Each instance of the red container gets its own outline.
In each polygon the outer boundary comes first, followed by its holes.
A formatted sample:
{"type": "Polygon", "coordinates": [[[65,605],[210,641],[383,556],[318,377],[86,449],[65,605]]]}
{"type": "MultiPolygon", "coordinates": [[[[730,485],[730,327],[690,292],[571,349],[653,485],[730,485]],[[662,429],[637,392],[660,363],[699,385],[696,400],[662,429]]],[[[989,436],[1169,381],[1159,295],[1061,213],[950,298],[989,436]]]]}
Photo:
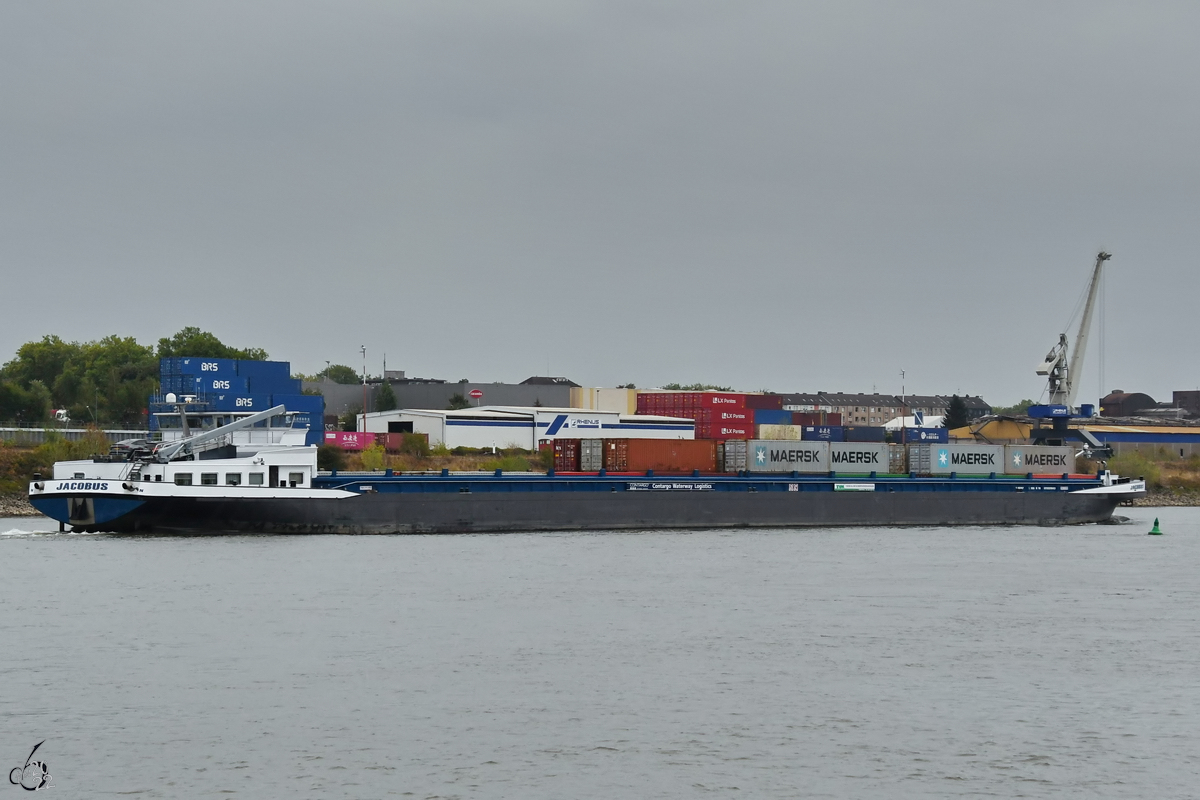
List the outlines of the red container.
{"type": "Polygon", "coordinates": [[[376,441],[382,440],[383,445],[388,453],[398,453],[405,451],[406,437],[412,437],[423,439],[425,443],[425,449],[428,449],[428,434],[406,433],[389,433],[385,434],[377,434],[376,441]]]}
{"type": "Polygon", "coordinates": [[[376,433],[334,431],[325,433],[324,444],[329,445],[334,445],[346,450],[362,450],[374,443],[376,433]]]}
{"type": "MultiPolygon", "coordinates": [[[[689,473],[696,469],[705,472],[714,472],[716,467],[716,452],[715,441],[705,440],[625,439],[626,461],[624,470],[613,469],[615,471],[644,472],[651,469],[658,473],[689,473]]],[[[606,448],[606,458],[610,451],[606,448]]]]}
{"type": "Polygon", "coordinates": [[[578,439],[555,439],[554,444],[554,467],[555,471],[570,472],[580,471],[580,445],[578,439]]]}
{"type": "Polygon", "coordinates": [[[628,470],[628,439],[608,439],[603,442],[603,465],[605,470],[612,472],[624,472],[628,470]]]}
{"type": "Polygon", "coordinates": [[[715,392],[706,392],[701,394],[700,407],[707,408],[742,409],[746,408],[746,399],[747,395],[735,393],[715,392]]]}
{"type": "Polygon", "coordinates": [[[745,395],[745,407],[750,409],[781,410],[783,405],[783,395],[763,394],[761,395],[745,395]]]}
{"type": "Polygon", "coordinates": [[[711,412],[711,419],[714,424],[723,424],[749,426],[753,424],[753,411],[748,409],[713,408],[711,412]]]}
{"type": "Polygon", "coordinates": [[[720,423],[712,423],[711,425],[697,426],[695,434],[697,438],[720,440],[729,439],[751,439],[755,438],[754,424],[747,425],[720,423]]]}

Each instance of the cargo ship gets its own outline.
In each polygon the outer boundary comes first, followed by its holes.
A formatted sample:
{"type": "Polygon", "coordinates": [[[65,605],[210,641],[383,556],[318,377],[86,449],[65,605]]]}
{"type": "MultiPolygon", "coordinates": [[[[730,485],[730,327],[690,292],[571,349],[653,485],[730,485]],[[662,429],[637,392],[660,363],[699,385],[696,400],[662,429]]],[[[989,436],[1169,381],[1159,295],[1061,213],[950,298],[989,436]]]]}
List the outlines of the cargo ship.
{"type": "MultiPolygon", "coordinates": [[[[281,405],[224,426],[172,441],[127,447],[89,460],[58,462],[50,479],[37,476],[28,488],[31,505],[72,531],[187,533],[437,533],[862,526],[1055,525],[1107,522],[1118,505],[1145,495],[1145,483],[1102,471],[1096,476],[1071,473],[1061,448],[1031,448],[939,443],[916,446],[918,471],[894,474],[887,444],[743,440],[723,454],[725,472],[671,474],[671,462],[659,462],[666,468],[631,471],[627,443],[623,472],[601,468],[590,472],[393,474],[320,472],[315,445],[236,442],[235,433],[287,414],[281,405]]],[[[675,447],[699,447],[701,442],[683,440],[675,447]]]]}

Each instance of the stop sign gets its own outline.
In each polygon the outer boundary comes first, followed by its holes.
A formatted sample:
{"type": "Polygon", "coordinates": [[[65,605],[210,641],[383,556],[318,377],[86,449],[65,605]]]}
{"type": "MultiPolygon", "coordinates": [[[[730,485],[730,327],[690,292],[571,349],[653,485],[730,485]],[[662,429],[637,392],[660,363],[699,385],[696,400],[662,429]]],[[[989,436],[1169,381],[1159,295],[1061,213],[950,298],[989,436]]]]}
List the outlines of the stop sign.
{"type": "Polygon", "coordinates": [[[483,397],[483,391],[478,389],[474,389],[469,392],[469,397],[477,399],[483,397]]]}

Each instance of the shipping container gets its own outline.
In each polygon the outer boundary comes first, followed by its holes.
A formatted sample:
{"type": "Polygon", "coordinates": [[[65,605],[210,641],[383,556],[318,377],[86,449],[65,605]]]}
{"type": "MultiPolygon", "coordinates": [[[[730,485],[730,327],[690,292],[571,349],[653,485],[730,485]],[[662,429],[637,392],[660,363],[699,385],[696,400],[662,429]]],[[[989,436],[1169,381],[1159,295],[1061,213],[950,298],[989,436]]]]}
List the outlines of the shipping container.
{"type": "Polygon", "coordinates": [[[238,377],[236,360],[223,358],[182,357],[178,361],[179,366],[178,370],[179,374],[203,377],[234,378],[238,377]]]}
{"type": "Polygon", "coordinates": [[[757,438],[767,440],[798,440],[802,439],[802,426],[787,424],[764,424],[760,425],[756,425],[757,438]]]}
{"type": "Polygon", "coordinates": [[[555,471],[570,472],[579,471],[580,461],[579,439],[554,439],[554,467],[555,471]]]}
{"type": "MultiPolygon", "coordinates": [[[[919,450],[923,449],[928,455],[921,454],[920,461],[923,469],[928,463],[928,475],[944,475],[952,473],[967,475],[974,475],[1004,472],[1004,445],[956,444],[934,444],[914,445],[919,450]]],[[[910,448],[910,462],[912,453],[910,448]]]]}
{"type": "Polygon", "coordinates": [[[248,382],[249,391],[256,393],[284,394],[297,395],[302,393],[302,382],[298,379],[285,378],[285,379],[252,377],[242,378],[248,382]]]}
{"type": "MultiPolygon", "coordinates": [[[[244,395],[252,393],[245,378],[229,377],[222,378],[205,375],[196,377],[194,385],[196,393],[208,395],[230,393],[244,395]]],[[[263,392],[259,394],[270,394],[270,392],[263,392]]]]}
{"type": "Polygon", "coordinates": [[[746,409],[746,395],[737,393],[717,392],[703,392],[698,395],[698,406],[703,408],[738,409],[746,409]]]}
{"type": "Polygon", "coordinates": [[[716,470],[716,456],[715,441],[704,440],[628,439],[627,444],[626,471],[633,472],[644,472],[651,469],[658,473],[689,473],[693,471],[712,472],[716,470]]]}
{"type": "Polygon", "coordinates": [[[881,443],[885,441],[886,435],[886,429],[882,427],[854,426],[847,426],[843,428],[845,442],[868,442],[881,443]]]}
{"type": "Polygon", "coordinates": [[[745,395],[745,407],[750,409],[761,410],[782,410],[783,406],[783,396],[774,394],[745,395]]]}
{"type": "Polygon", "coordinates": [[[909,471],[906,448],[902,445],[891,444],[887,445],[889,458],[888,471],[894,474],[903,474],[909,471]]]}
{"type": "Polygon", "coordinates": [[[824,441],[787,441],[753,440],[748,443],[748,469],[752,472],[760,472],[787,473],[791,472],[808,473],[829,473],[829,443],[824,441]]]}
{"type": "Polygon", "coordinates": [[[944,428],[907,428],[890,431],[892,442],[897,444],[932,443],[945,443],[949,441],[949,431],[944,428]]]}
{"type": "Polygon", "coordinates": [[[381,441],[387,452],[391,453],[412,452],[417,449],[428,451],[428,434],[404,432],[400,433],[375,434],[375,442],[381,441]]]}
{"type": "Polygon", "coordinates": [[[580,470],[587,472],[597,472],[604,468],[603,459],[604,454],[603,439],[580,439],[580,470]]]}
{"type": "Polygon", "coordinates": [[[747,456],[748,446],[748,440],[729,440],[720,445],[723,459],[718,469],[725,472],[736,473],[749,469],[747,456]]]}
{"type": "Polygon", "coordinates": [[[629,439],[609,439],[604,441],[603,468],[610,472],[623,472],[628,471],[628,445],[629,439]]]}
{"type": "Polygon", "coordinates": [[[213,410],[220,411],[245,411],[252,412],[265,411],[272,407],[270,395],[237,394],[231,393],[211,394],[207,398],[213,410]]]}
{"type": "Polygon", "coordinates": [[[710,418],[714,424],[723,424],[745,426],[754,424],[755,420],[753,411],[746,409],[714,408],[710,410],[701,410],[702,414],[706,413],[712,415],[704,419],[710,418]]]}
{"type": "Polygon", "coordinates": [[[843,420],[840,412],[836,413],[819,411],[817,412],[792,412],[792,417],[791,424],[805,426],[841,426],[843,420]]]}
{"type": "Polygon", "coordinates": [[[781,409],[755,409],[753,412],[753,420],[756,425],[791,425],[793,412],[785,411],[781,409]]]}
{"type": "Polygon", "coordinates": [[[873,442],[831,442],[829,446],[829,467],[832,472],[873,472],[882,473],[890,471],[890,466],[888,444],[873,442]]]}
{"type": "Polygon", "coordinates": [[[1020,445],[1006,445],[1005,450],[1005,466],[1002,471],[1009,474],[1024,475],[1030,473],[1074,473],[1076,465],[1076,454],[1073,447],[1020,445]]]}
{"type": "Polygon", "coordinates": [[[753,439],[755,434],[753,424],[738,425],[734,424],[714,423],[710,424],[697,424],[694,436],[698,439],[753,439]]]}
{"type": "Polygon", "coordinates": [[[807,440],[811,440],[830,441],[839,442],[844,440],[844,435],[843,428],[839,426],[804,426],[802,430],[802,439],[807,440]]]}
{"type": "Polygon", "coordinates": [[[374,443],[376,434],[367,432],[328,431],[324,433],[324,440],[325,444],[339,447],[346,450],[362,450],[374,443]]]}
{"type": "Polygon", "coordinates": [[[274,393],[272,397],[272,405],[283,405],[289,411],[302,411],[323,413],[325,405],[324,397],[319,395],[285,394],[274,393]]]}
{"type": "Polygon", "coordinates": [[[236,365],[237,375],[253,379],[261,379],[265,381],[285,381],[291,379],[290,362],[278,361],[237,360],[236,365]]]}

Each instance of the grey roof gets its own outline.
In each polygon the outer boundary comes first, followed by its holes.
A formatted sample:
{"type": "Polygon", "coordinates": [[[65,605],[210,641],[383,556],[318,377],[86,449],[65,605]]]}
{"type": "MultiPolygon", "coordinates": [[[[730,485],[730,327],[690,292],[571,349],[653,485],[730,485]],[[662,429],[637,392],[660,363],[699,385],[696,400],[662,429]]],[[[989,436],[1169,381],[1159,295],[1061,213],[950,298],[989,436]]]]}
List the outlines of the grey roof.
{"type": "Polygon", "coordinates": [[[533,376],[521,382],[522,385],[558,385],[572,387],[579,387],[580,385],[569,379],[564,377],[533,376]]]}

